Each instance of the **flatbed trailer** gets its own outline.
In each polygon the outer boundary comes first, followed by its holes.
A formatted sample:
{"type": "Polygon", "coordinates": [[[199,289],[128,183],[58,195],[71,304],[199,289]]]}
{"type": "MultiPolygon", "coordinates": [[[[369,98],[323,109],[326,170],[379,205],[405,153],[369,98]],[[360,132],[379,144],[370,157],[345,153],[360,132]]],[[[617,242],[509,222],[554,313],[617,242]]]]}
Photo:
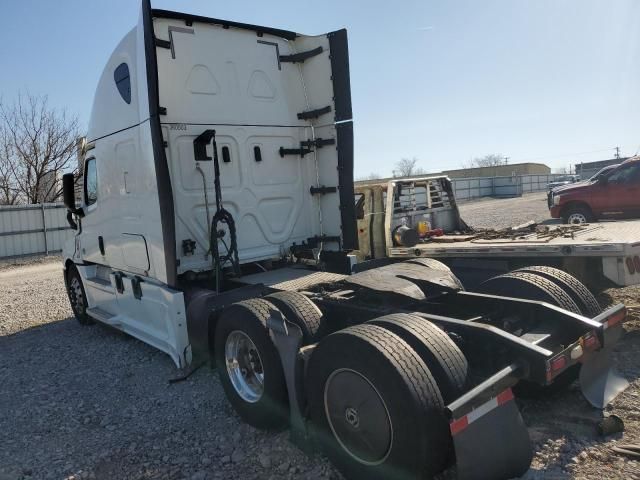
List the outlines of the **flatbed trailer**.
{"type": "Polygon", "coordinates": [[[357,182],[355,192],[363,197],[363,208],[359,227],[361,258],[386,258],[397,259],[423,257],[440,259],[457,269],[483,269],[487,274],[503,272],[527,265],[544,264],[557,267],[570,272],[589,285],[600,285],[604,279],[619,286],[640,284],[640,220],[606,221],[584,225],[530,224],[499,230],[476,230],[468,227],[460,215],[450,181],[447,177],[437,176],[406,179],[394,179],[387,182],[357,182]],[[421,238],[415,237],[416,243],[403,247],[394,237],[394,232],[403,221],[409,227],[426,218],[432,227],[444,226],[444,235],[421,238]],[[429,198],[417,190],[422,185],[431,185],[429,198]]]}
{"type": "MultiPolygon", "coordinates": [[[[592,279],[602,276],[619,286],[634,285],[640,283],[640,238],[640,221],[634,220],[595,223],[579,227],[566,236],[545,236],[562,227],[549,224],[549,230],[544,232],[543,236],[534,232],[521,235],[515,239],[487,239],[473,235],[445,235],[426,243],[420,243],[410,248],[397,246],[389,248],[389,258],[423,257],[445,259],[476,259],[501,261],[508,270],[532,261],[537,264],[545,263],[543,259],[548,259],[549,263],[569,271],[587,283],[593,283],[592,279]]],[[[465,262],[457,262],[458,266],[465,262]]]]}
{"type": "Polygon", "coordinates": [[[176,381],[208,362],[216,369],[229,403],[244,421],[258,429],[290,429],[293,441],[305,449],[321,450],[348,479],[429,479],[455,462],[459,479],[508,479],[526,472],[532,457],[531,443],[510,387],[546,390],[579,380],[586,400],[601,408],[627,386],[609,366],[609,351],[623,331],[626,310],[622,304],[603,311],[588,290],[573,277],[543,269],[499,275],[485,282],[482,293],[469,292],[447,266],[435,259],[413,258],[381,266],[372,261],[353,266],[358,243],[353,195],[353,142],[346,30],[316,36],[151,8],[149,0],[143,0],[139,22],[116,48],[106,66],[97,89],[84,156],[83,194],[77,203],[74,174],[63,176],[64,200],[75,236],[63,248],[64,279],[73,312],[82,326],[101,321],[165,352],[179,369],[176,381]]]}

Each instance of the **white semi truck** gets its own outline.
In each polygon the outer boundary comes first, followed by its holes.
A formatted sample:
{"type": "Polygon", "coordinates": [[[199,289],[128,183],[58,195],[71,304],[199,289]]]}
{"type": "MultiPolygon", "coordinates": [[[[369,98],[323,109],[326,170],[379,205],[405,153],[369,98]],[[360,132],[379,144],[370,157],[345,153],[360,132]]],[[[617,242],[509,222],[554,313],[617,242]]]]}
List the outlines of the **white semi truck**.
{"type": "Polygon", "coordinates": [[[100,321],[165,351],[185,374],[211,358],[229,401],[242,419],[257,428],[289,428],[296,444],[320,448],[348,478],[429,478],[455,461],[460,479],[509,478],[527,471],[532,455],[530,440],[510,387],[543,390],[579,380],[587,400],[601,407],[626,386],[608,366],[608,350],[619,338],[626,312],[622,304],[602,312],[581,284],[571,277],[562,284],[539,272],[516,272],[487,281],[481,293],[466,292],[447,266],[429,259],[410,260],[350,275],[357,239],[353,183],[353,140],[346,30],[316,36],[151,8],[149,0],[143,0],[139,22],[115,49],[98,84],[84,155],[83,195],[76,200],[73,175],[64,176],[64,196],[75,237],[64,249],[64,277],[73,310],[81,325],[100,321]]]}

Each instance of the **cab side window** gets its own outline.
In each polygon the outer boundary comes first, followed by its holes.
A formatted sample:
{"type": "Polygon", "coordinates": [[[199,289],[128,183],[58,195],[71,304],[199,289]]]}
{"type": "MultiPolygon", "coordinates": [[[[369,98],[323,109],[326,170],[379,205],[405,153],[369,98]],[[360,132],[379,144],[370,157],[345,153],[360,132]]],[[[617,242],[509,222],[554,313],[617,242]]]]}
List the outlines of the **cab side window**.
{"type": "Polygon", "coordinates": [[[625,184],[638,183],[640,180],[640,164],[634,164],[617,170],[609,176],[608,180],[610,183],[625,184]]]}
{"type": "Polygon", "coordinates": [[[86,161],[85,167],[84,184],[84,188],[85,204],[88,206],[96,203],[98,195],[97,173],[96,162],[95,158],[91,158],[86,161]]]}
{"type": "Polygon", "coordinates": [[[115,69],[114,74],[114,80],[118,90],[122,98],[127,104],[131,104],[131,83],[129,69],[128,65],[126,63],[122,63],[115,69]]]}

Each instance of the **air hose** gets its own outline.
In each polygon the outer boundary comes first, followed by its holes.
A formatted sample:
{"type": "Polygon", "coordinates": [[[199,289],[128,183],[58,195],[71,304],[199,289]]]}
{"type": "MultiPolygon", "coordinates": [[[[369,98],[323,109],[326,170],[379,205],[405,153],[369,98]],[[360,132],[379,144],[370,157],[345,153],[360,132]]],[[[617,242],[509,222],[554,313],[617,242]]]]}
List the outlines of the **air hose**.
{"type": "Polygon", "coordinates": [[[231,263],[235,276],[240,274],[235,223],[233,217],[230,212],[225,209],[222,204],[222,197],[220,181],[220,172],[217,146],[214,130],[212,139],[213,145],[214,175],[214,184],[216,207],[216,212],[213,217],[210,232],[210,243],[215,272],[216,290],[219,293],[222,277],[222,267],[227,263],[231,263]],[[230,237],[230,242],[228,246],[223,240],[224,234],[224,228],[219,228],[226,224],[230,237]],[[226,254],[221,255],[219,249],[218,240],[222,241],[226,248],[226,254]]]}

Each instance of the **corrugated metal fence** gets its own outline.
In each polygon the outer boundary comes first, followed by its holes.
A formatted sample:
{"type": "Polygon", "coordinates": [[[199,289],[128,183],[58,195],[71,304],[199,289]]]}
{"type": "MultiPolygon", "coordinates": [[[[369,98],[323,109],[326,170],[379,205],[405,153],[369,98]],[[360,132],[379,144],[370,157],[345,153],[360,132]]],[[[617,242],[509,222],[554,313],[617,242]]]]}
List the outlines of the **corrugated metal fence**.
{"type": "Polygon", "coordinates": [[[549,175],[532,175],[489,177],[465,178],[457,178],[451,179],[456,197],[460,201],[489,196],[498,197],[509,197],[520,196],[524,193],[529,193],[541,191],[545,191],[549,182],[562,175],[549,175]]]}
{"type": "MultiPolygon", "coordinates": [[[[65,241],[73,236],[73,232],[68,225],[66,218],[66,208],[60,203],[53,204],[42,204],[11,206],[0,206],[0,258],[14,257],[39,254],[48,254],[61,251],[65,241]]],[[[519,196],[525,193],[544,191],[548,182],[552,181],[557,175],[527,175],[521,176],[491,177],[452,179],[457,199],[463,201],[488,196],[519,196]]]]}
{"type": "Polygon", "coordinates": [[[48,254],[61,251],[65,241],[74,235],[68,224],[66,218],[66,207],[62,204],[52,203],[48,204],[18,205],[12,206],[0,206],[0,258],[14,257],[39,254],[48,254]]]}

